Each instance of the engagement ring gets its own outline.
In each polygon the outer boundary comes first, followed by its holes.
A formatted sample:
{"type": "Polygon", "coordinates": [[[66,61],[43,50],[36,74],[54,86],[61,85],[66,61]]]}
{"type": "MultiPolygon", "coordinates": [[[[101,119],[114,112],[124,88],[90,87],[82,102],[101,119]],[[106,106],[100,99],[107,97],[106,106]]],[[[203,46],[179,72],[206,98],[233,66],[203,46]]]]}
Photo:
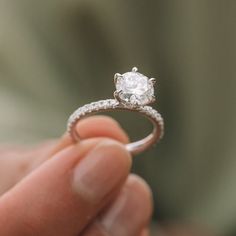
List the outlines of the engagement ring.
{"type": "Polygon", "coordinates": [[[144,138],[140,140],[127,144],[126,143],[126,147],[129,152],[133,154],[137,154],[142,152],[157,142],[161,139],[164,133],[164,123],[160,113],[147,104],[153,103],[155,101],[154,88],[156,81],[154,78],[149,78],[142,74],[138,72],[138,68],[134,67],[131,72],[127,72],[123,74],[116,73],[114,76],[114,81],[116,89],[114,93],[114,99],[110,99],[102,100],[85,105],[77,109],[70,117],[68,121],[67,129],[73,140],[76,142],[80,140],[80,136],[75,129],[76,125],[81,119],[99,112],[118,110],[121,111],[126,110],[139,113],[145,116],[152,122],[153,126],[153,130],[151,134],[144,138]]]}

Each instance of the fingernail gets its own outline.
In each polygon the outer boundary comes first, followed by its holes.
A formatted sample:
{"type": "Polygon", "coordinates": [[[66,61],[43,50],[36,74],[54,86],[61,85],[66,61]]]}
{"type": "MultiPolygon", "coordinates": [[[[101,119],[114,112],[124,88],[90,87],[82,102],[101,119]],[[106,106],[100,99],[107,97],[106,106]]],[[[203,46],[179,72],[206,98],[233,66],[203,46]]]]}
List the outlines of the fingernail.
{"type": "Polygon", "coordinates": [[[151,214],[150,193],[144,192],[140,187],[140,183],[133,179],[129,179],[128,183],[126,183],[118,197],[111,207],[110,207],[108,211],[103,214],[100,219],[100,223],[104,229],[105,232],[114,236],[128,236],[139,235],[144,226],[147,224],[151,214]]]}
{"type": "Polygon", "coordinates": [[[82,159],[76,167],[74,171],[74,178],[73,184],[76,192],[78,193],[87,200],[95,204],[101,201],[105,196],[111,192],[113,188],[126,178],[129,172],[131,161],[130,155],[125,149],[122,144],[119,144],[118,142],[110,140],[105,140],[98,144],[93,150],[88,153],[86,157],[82,159]]]}

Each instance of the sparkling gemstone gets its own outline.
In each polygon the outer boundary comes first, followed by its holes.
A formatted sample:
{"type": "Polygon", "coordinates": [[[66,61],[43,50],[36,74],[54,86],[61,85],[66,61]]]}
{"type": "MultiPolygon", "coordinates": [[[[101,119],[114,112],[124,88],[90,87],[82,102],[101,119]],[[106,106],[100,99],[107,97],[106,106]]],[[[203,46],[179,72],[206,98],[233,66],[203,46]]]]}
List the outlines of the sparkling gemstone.
{"type": "Polygon", "coordinates": [[[154,95],[154,91],[153,84],[147,77],[140,73],[131,71],[133,72],[129,72],[125,73],[117,78],[116,86],[116,90],[121,92],[119,94],[120,99],[126,103],[129,103],[135,105],[144,105],[149,103],[152,99],[154,95]]]}

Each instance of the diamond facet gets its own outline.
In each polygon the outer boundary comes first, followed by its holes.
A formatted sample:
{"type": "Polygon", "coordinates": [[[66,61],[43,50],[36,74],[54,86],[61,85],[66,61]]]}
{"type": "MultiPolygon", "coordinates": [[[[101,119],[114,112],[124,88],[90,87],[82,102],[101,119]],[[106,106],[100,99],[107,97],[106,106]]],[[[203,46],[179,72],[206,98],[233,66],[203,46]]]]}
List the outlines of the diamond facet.
{"type": "Polygon", "coordinates": [[[149,80],[149,78],[140,73],[136,71],[131,71],[133,72],[128,72],[121,75],[117,77],[116,82],[116,89],[119,93],[119,97],[121,101],[127,104],[136,105],[145,105],[151,102],[154,96],[154,90],[152,81],[149,80]]]}

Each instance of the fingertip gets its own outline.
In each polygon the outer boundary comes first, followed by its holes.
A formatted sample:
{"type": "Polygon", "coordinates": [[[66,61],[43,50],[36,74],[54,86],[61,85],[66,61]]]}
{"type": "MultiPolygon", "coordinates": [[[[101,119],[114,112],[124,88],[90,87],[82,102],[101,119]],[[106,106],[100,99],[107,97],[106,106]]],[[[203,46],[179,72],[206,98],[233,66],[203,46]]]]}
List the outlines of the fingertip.
{"type": "Polygon", "coordinates": [[[145,228],[147,229],[143,229],[141,232],[140,236],[148,236],[149,234],[149,229],[145,228]]]}
{"type": "Polygon", "coordinates": [[[111,205],[101,216],[100,223],[103,228],[105,232],[109,233],[115,236],[121,236],[139,235],[140,233],[149,223],[152,211],[152,196],[151,191],[147,184],[140,178],[134,175],[130,175],[124,185],[119,195],[111,205]]]}
{"type": "Polygon", "coordinates": [[[96,115],[98,116],[92,116],[85,119],[83,119],[76,125],[76,129],[82,139],[84,139],[94,137],[108,137],[119,141],[123,143],[128,143],[129,141],[128,135],[125,132],[117,121],[110,117],[101,115],[96,115]]]}
{"type": "Polygon", "coordinates": [[[137,204],[142,202],[142,204],[143,212],[142,210],[143,217],[149,220],[151,217],[153,210],[153,197],[151,188],[149,186],[144,179],[134,174],[130,174],[128,180],[127,178],[126,186],[131,189],[133,193],[137,193],[136,194],[134,197],[135,200],[137,200],[137,204]]]}
{"type": "Polygon", "coordinates": [[[152,201],[153,200],[152,191],[150,187],[144,179],[139,176],[135,174],[130,174],[128,179],[127,182],[127,186],[131,186],[132,188],[136,188],[136,190],[141,191],[148,199],[152,201]]]}
{"type": "Polygon", "coordinates": [[[103,199],[111,192],[120,187],[120,184],[124,182],[127,177],[131,167],[131,158],[130,154],[122,144],[117,141],[110,139],[102,139],[102,141],[97,144],[77,165],[75,168],[74,175],[73,185],[76,192],[84,199],[89,202],[93,204],[103,204],[103,199]]]}
{"type": "MultiPolygon", "coordinates": [[[[103,138],[105,137],[113,139],[125,144],[130,142],[127,134],[126,133],[121,127],[118,122],[110,117],[101,115],[95,115],[97,116],[93,116],[86,118],[85,118],[78,122],[76,126],[77,133],[78,133],[81,139],[81,140],[93,138],[103,138]]],[[[52,150],[48,156],[52,156],[56,153],[65,148],[73,144],[73,140],[68,132],[65,132],[62,136],[57,142],[52,150]]]]}

